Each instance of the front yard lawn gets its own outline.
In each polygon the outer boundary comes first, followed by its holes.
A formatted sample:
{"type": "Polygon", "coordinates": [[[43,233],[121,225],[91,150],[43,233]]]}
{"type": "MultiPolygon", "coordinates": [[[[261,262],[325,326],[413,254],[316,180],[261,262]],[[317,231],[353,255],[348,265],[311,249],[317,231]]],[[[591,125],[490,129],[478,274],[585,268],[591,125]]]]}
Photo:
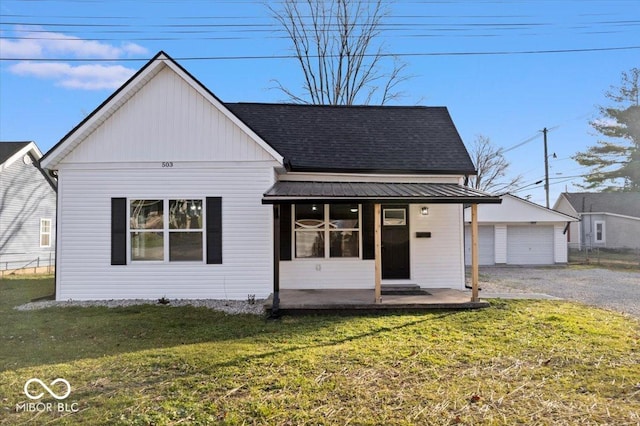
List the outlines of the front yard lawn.
{"type": "MultiPolygon", "coordinates": [[[[53,291],[52,279],[0,279],[0,424],[137,424],[141,425],[208,424],[302,425],[337,424],[406,425],[417,424],[590,424],[635,425],[640,423],[640,322],[632,317],[572,303],[543,301],[493,301],[490,309],[471,311],[355,316],[323,316],[289,317],[273,322],[251,315],[232,316],[202,308],[159,306],[138,306],[126,308],[52,308],[36,311],[15,311],[13,307],[53,291]],[[61,377],[71,384],[71,394],[63,401],[56,400],[37,383],[30,386],[31,394],[46,393],[40,400],[29,400],[22,389],[30,378],[39,378],[47,385],[61,377]]],[[[50,388],[58,395],[64,391],[59,382],[50,388]]]]}

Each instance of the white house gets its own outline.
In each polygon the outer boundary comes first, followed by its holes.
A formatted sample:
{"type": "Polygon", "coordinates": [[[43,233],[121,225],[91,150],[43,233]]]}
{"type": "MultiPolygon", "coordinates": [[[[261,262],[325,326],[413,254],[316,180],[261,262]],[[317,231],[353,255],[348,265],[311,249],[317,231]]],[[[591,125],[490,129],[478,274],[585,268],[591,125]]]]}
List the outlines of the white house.
{"type": "Polygon", "coordinates": [[[33,141],[0,142],[0,276],[6,272],[25,268],[38,271],[50,271],[55,263],[56,181],[40,169],[38,161],[43,155],[33,141]]]}
{"type": "Polygon", "coordinates": [[[498,203],[499,198],[462,186],[465,178],[476,171],[445,107],[343,107],[277,104],[224,103],[162,51],[43,156],[42,166],[58,175],[58,263],[56,279],[56,299],[161,298],[213,298],[246,299],[249,294],[261,298],[284,289],[371,289],[385,283],[412,283],[425,287],[464,288],[463,204],[498,203]]]}
{"type": "MultiPolygon", "coordinates": [[[[578,220],[577,218],[549,209],[513,195],[507,194],[501,196],[502,204],[483,205],[478,207],[479,243],[479,265],[505,264],[516,265],[546,265],[568,263],[567,234],[569,224],[578,220]]],[[[470,224],[465,226],[465,256],[467,265],[471,265],[471,241],[470,224]]],[[[471,218],[469,209],[465,209],[465,223],[471,223],[471,218]]]]}

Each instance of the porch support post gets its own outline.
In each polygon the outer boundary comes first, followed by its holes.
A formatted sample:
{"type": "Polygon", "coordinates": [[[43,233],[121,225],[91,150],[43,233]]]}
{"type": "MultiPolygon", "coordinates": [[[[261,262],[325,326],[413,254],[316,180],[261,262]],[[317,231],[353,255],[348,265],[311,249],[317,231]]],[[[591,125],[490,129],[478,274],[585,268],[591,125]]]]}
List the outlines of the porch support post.
{"type": "Polygon", "coordinates": [[[472,258],[472,293],[471,302],[479,302],[478,287],[479,275],[478,258],[478,204],[471,204],[471,236],[472,244],[471,248],[472,258]]]}
{"type": "Polygon", "coordinates": [[[375,269],[375,303],[381,303],[381,277],[382,273],[381,266],[381,205],[376,203],[374,206],[374,227],[375,269]]]}
{"type": "Polygon", "coordinates": [[[280,300],[279,295],[279,275],[280,253],[280,210],[281,206],[275,203],[273,206],[273,296],[271,314],[271,318],[278,318],[280,314],[279,311],[280,300]]]}

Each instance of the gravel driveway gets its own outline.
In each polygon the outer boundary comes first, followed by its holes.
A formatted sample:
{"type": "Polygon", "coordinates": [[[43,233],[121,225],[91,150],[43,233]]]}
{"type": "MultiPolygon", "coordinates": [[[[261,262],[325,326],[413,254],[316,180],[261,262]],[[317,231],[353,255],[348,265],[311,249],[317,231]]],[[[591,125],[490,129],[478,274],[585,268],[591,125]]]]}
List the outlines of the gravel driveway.
{"type": "Polygon", "coordinates": [[[488,297],[492,294],[544,293],[548,295],[610,309],[640,317],[640,272],[618,271],[591,268],[579,269],[564,267],[498,267],[482,266],[480,270],[480,297],[488,297]]]}

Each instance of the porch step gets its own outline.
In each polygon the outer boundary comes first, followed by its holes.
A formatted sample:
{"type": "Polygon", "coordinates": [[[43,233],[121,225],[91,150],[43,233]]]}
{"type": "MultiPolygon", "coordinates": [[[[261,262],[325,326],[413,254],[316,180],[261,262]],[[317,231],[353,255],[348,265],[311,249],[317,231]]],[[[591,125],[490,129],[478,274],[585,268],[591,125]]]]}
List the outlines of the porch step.
{"type": "Polygon", "coordinates": [[[381,294],[384,295],[429,295],[430,293],[425,290],[421,289],[418,284],[389,284],[381,286],[381,294]]]}
{"type": "Polygon", "coordinates": [[[386,290],[411,289],[415,290],[416,289],[420,289],[420,286],[417,284],[408,283],[406,284],[382,284],[381,287],[382,291],[386,290]]]}

